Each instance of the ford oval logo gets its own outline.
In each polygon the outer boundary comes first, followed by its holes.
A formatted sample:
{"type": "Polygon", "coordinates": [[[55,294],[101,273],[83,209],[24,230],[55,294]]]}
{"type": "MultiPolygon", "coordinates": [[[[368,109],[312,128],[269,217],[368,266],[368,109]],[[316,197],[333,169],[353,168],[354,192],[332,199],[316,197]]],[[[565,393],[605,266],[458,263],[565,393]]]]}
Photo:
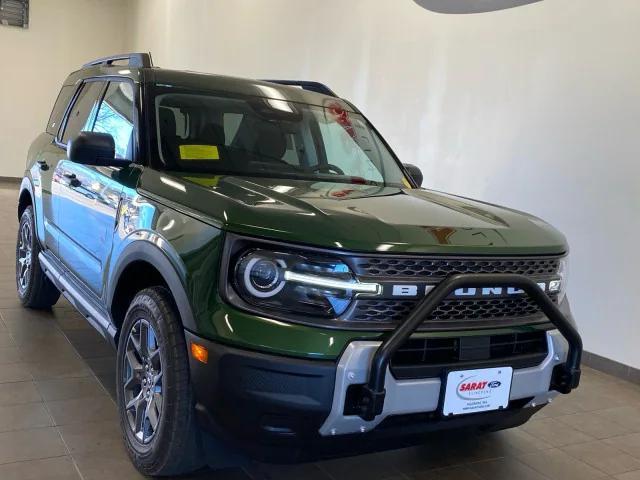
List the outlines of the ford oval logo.
{"type": "Polygon", "coordinates": [[[496,380],[497,381],[493,381],[488,384],[488,387],[494,389],[492,388],[497,388],[501,386],[501,382],[496,380]]]}

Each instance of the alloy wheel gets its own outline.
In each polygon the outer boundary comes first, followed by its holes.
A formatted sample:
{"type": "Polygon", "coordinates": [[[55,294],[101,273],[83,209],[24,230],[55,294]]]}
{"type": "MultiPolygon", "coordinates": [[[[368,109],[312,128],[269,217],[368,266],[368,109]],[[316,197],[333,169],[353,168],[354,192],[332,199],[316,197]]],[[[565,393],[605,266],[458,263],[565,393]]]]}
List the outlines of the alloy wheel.
{"type": "Polygon", "coordinates": [[[32,266],[32,231],[30,223],[28,221],[21,224],[18,240],[17,269],[17,280],[19,292],[22,294],[26,291],[29,285],[31,268],[32,266]]]}
{"type": "Polygon", "coordinates": [[[156,334],[151,324],[146,319],[138,319],[130,331],[126,344],[122,382],[124,394],[125,410],[129,426],[137,439],[144,444],[148,444],[154,437],[159,427],[163,403],[162,366],[156,334]]]}

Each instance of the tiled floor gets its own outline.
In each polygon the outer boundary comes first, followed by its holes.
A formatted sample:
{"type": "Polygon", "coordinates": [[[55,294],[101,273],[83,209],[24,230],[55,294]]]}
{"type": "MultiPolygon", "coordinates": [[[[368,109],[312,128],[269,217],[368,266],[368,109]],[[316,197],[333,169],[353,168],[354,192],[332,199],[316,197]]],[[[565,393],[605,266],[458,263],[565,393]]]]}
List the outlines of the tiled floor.
{"type": "MultiPolygon", "coordinates": [[[[140,478],[129,462],[122,446],[113,396],[114,354],[105,343],[67,303],[61,300],[50,314],[22,309],[16,298],[14,282],[14,246],[16,231],[16,188],[2,187],[0,191],[0,312],[0,480],[47,479],[119,479],[140,478]]],[[[295,466],[249,465],[241,469],[200,473],[197,478],[228,479],[283,479],[287,480],[368,479],[509,479],[520,480],[614,478],[620,480],[640,480],[640,388],[586,368],[582,386],[570,396],[560,398],[521,428],[482,436],[443,436],[423,446],[383,453],[295,466]]]]}

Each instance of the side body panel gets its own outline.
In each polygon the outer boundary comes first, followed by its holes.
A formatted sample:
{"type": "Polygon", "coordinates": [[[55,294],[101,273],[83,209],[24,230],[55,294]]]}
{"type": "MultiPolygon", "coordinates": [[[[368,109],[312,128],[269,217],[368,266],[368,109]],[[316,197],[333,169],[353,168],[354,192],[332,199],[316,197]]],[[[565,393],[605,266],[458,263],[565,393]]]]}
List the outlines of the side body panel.
{"type": "Polygon", "coordinates": [[[118,214],[118,223],[114,234],[111,256],[114,260],[104,272],[107,289],[104,300],[110,306],[120,274],[133,262],[144,261],[153,265],[162,275],[169,286],[179,309],[185,328],[198,332],[203,321],[210,323],[210,314],[217,289],[217,272],[222,249],[222,234],[221,230],[159,203],[150,200],[138,194],[135,186],[139,169],[132,170],[129,185],[124,184],[118,214]]]}
{"type": "Polygon", "coordinates": [[[55,201],[52,192],[56,167],[60,161],[66,157],[66,152],[60,146],[55,143],[54,137],[46,133],[41,133],[31,145],[28,156],[26,176],[31,178],[33,190],[33,199],[36,216],[36,224],[38,237],[43,247],[57,254],[58,250],[58,240],[61,220],[59,211],[55,206],[55,201]]]}
{"type": "Polygon", "coordinates": [[[57,192],[55,196],[58,202],[57,209],[60,213],[59,255],[67,267],[98,296],[102,295],[103,285],[103,269],[110,261],[112,240],[115,228],[120,192],[123,187],[119,180],[119,170],[103,167],[92,167],[78,164],[64,159],[55,170],[59,178],[57,192]]]}

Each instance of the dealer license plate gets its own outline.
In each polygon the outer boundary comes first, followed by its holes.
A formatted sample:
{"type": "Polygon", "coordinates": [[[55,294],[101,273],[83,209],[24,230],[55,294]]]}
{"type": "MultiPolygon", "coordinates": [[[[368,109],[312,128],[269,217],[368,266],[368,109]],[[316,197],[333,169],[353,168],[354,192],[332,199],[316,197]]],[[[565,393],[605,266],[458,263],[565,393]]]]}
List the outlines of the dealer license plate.
{"type": "Polygon", "coordinates": [[[512,367],[500,367],[473,370],[453,371],[448,373],[445,392],[443,411],[444,415],[456,415],[482,412],[502,409],[508,406],[513,371],[512,367]]]}

